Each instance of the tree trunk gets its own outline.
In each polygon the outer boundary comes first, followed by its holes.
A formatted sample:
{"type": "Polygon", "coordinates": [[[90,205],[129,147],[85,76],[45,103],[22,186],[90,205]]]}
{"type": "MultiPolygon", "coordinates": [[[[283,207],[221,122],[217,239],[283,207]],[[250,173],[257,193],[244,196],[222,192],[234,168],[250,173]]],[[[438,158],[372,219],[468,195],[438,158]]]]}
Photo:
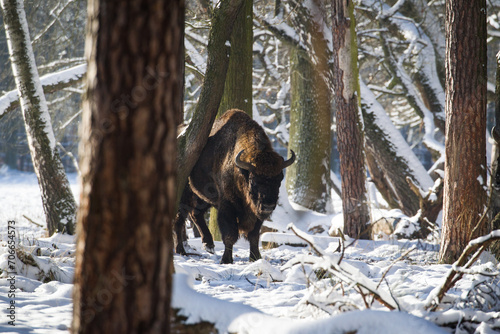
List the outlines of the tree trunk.
{"type": "Polygon", "coordinates": [[[365,239],[369,238],[367,224],[370,220],[368,205],[366,199],[366,179],[364,149],[363,151],[364,141],[362,130],[362,123],[358,106],[359,86],[357,64],[357,55],[355,38],[353,4],[344,0],[332,0],[333,37],[333,60],[337,127],[338,147],[340,158],[340,169],[342,184],[342,202],[344,222],[344,232],[351,237],[365,239]]]}
{"type": "Polygon", "coordinates": [[[218,110],[224,90],[224,86],[229,63],[230,47],[229,43],[232,31],[237,15],[243,4],[243,0],[227,0],[221,2],[219,7],[214,11],[207,49],[207,67],[201,92],[193,117],[189,125],[182,135],[178,136],[178,175],[177,200],[179,201],[190,173],[205,146],[218,110]]]}
{"type": "Polygon", "coordinates": [[[486,86],[487,82],[486,71],[486,0],[472,2],[452,0],[446,0],[446,145],[443,223],[440,256],[440,261],[444,263],[452,263],[457,260],[461,252],[471,239],[479,236],[486,232],[487,226],[476,226],[485,209],[486,199],[486,145],[485,141],[486,115],[486,86]]]}
{"type": "MultiPolygon", "coordinates": [[[[253,0],[244,0],[242,8],[235,21],[230,43],[231,51],[224,89],[224,93],[219,107],[218,116],[222,115],[225,111],[235,108],[241,109],[251,116],[252,114],[252,82],[253,52],[253,0]]],[[[217,209],[211,208],[210,213],[209,228],[212,234],[214,240],[220,241],[221,237],[217,222],[217,209]]]]}
{"type": "Polygon", "coordinates": [[[293,19],[297,28],[310,37],[306,44],[307,51],[298,46],[293,46],[291,53],[291,100],[289,142],[288,148],[294,151],[297,157],[296,162],[289,167],[286,172],[286,187],[291,201],[309,209],[320,212],[327,212],[332,211],[330,193],[332,186],[330,176],[331,132],[332,119],[331,94],[325,79],[329,77],[331,70],[328,63],[329,57],[327,43],[318,17],[314,17],[313,9],[305,7],[302,2],[298,7],[293,19]]]}
{"type": "MultiPolygon", "coordinates": [[[[500,225],[494,219],[500,212],[500,171],[499,167],[500,159],[500,88],[500,51],[496,56],[497,61],[496,72],[495,103],[495,125],[491,133],[494,140],[492,151],[491,162],[492,160],[491,173],[492,177],[490,179],[491,182],[490,187],[490,219],[492,222],[490,228],[491,230],[500,229],[500,225]]],[[[499,261],[500,259],[500,241],[494,241],[490,250],[499,261]]]]}
{"type": "Polygon", "coordinates": [[[74,303],[72,333],[169,333],[171,284],[173,268],[172,222],[176,208],[176,147],[177,121],[182,111],[184,0],[160,1],[133,0],[126,2],[119,1],[91,0],[88,7],[87,56],[89,67],[87,78],[87,92],[83,107],[81,158],[82,184],[74,287],[73,294],[74,303]]]}
{"type": "Polygon", "coordinates": [[[9,50],[12,67],[20,97],[27,136],[34,168],[38,178],[49,235],[58,232],[73,234],[76,217],[76,204],[58,152],[47,105],[35,62],[22,0],[2,0],[1,4],[6,34],[9,41],[9,50]]]}
{"type": "Polygon", "coordinates": [[[329,192],[331,188],[328,183],[330,170],[331,134],[331,126],[332,118],[330,101],[328,97],[329,92],[324,80],[320,78],[321,70],[315,67],[310,57],[303,50],[293,49],[291,53],[291,99],[289,142],[289,149],[294,151],[297,157],[296,162],[287,169],[286,176],[286,184],[290,201],[312,210],[323,213],[329,211],[330,197],[329,192]]]}
{"type": "Polygon", "coordinates": [[[391,208],[400,208],[405,215],[414,216],[418,211],[420,206],[418,197],[408,185],[407,178],[410,178],[424,193],[433,185],[433,181],[398,130],[393,126],[389,117],[374,95],[364,82],[361,82],[361,108],[365,126],[365,130],[367,163],[372,180],[391,208]]]}

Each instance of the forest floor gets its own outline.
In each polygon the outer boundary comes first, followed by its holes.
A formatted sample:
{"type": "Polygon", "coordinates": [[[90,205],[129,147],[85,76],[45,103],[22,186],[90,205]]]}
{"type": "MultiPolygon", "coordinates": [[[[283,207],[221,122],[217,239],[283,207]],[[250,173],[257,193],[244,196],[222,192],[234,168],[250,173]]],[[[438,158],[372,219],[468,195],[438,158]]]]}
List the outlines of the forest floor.
{"type": "MultiPolygon", "coordinates": [[[[424,308],[430,293],[441,284],[451,266],[436,264],[439,245],[431,240],[346,240],[341,262],[357,269],[358,275],[375,283],[381,291],[387,291],[403,312],[386,312],[387,308],[365,293],[359,293],[355,285],[340,281],[337,277],[324,271],[324,259],[315,255],[311,248],[286,229],[289,222],[294,224],[298,230],[307,231],[313,227],[322,233],[310,236],[316,247],[324,252],[327,258],[339,260],[339,239],[327,236],[330,225],[338,226],[341,219],[339,199],[334,203],[337,214],[325,215],[293,209],[289,203],[282,203],[273,215],[273,222],[268,224],[283,233],[270,233],[261,237],[266,241],[279,244],[288,241],[296,246],[282,244],[274,248],[261,247],[262,259],[253,263],[248,262],[248,243],[241,238],[235,246],[233,265],[219,265],[224,245],[216,241],[216,253],[212,255],[202,250],[201,241],[190,234],[189,243],[194,254],[190,256],[175,256],[175,276],[173,306],[185,308],[188,321],[196,322],[201,318],[214,323],[222,333],[240,326],[248,333],[280,332],[321,333],[327,328],[338,332],[356,330],[360,333],[438,333],[442,332],[459,333],[494,333],[500,329],[500,290],[498,278],[474,274],[465,276],[448,293],[441,307],[435,312],[428,312],[424,308]],[[245,313],[254,314],[252,318],[235,321],[235,317],[245,313]],[[266,331],[253,331],[265,322],[266,331]],[[203,297],[195,292],[216,298],[203,297]],[[438,328],[429,322],[443,326],[438,328]],[[335,318],[343,321],[334,323],[335,318]]],[[[50,238],[46,237],[45,221],[36,176],[32,173],[24,173],[1,168],[0,174],[0,333],[67,333],[70,326],[72,313],[72,281],[74,269],[75,237],[57,234],[50,238]],[[32,257],[26,263],[16,260],[14,276],[10,274],[8,258],[8,226],[15,226],[16,247],[32,257]],[[15,304],[14,315],[10,306],[15,304]]],[[[496,272],[500,267],[491,256],[485,253],[473,268],[475,272],[496,272]]],[[[79,192],[76,174],[68,176],[76,197],[79,192]]],[[[379,216],[395,214],[393,212],[377,208],[379,216]]]]}

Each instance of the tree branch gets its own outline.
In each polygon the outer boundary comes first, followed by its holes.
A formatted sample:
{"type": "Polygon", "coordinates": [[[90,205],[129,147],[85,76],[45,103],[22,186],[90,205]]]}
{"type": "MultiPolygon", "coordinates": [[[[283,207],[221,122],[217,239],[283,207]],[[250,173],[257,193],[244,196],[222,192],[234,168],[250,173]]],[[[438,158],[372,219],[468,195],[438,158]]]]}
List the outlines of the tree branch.
{"type": "MultiPolygon", "coordinates": [[[[464,273],[467,273],[466,269],[469,269],[478,258],[481,253],[494,241],[500,239],[500,230],[495,230],[485,236],[483,236],[470,241],[458,260],[454,263],[443,282],[443,284],[435,288],[429,295],[427,299],[425,309],[432,311],[436,310],[446,293],[463,277],[464,273]],[[472,255],[470,260],[467,259],[472,255]]],[[[495,217],[494,221],[500,221],[500,213],[495,217]]]]}
{"type": "MultiPolygon", "coordinates": [[[[43,88],[45,94],[52,93],[74,85],[77,83],[81,82],[86,72],[87,68],[85,64],[81,64],[70,68],[48,74],[40,78],[43,88]]],[[[0,119],[15,108],[19,106],[19,94],[17,89],[10,91],[0,97],[0,119]]]]}

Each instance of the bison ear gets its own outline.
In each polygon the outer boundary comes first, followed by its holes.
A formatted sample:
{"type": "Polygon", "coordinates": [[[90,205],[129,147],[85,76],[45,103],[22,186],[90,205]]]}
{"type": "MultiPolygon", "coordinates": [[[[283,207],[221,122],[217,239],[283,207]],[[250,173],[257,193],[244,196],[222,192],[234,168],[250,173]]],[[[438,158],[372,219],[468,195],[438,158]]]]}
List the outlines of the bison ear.
{"type": "Polygon", "coordinates": [[[291,155],[290,159],[287,160],[283,162],[282,168],[284,169],[288,167],[294,162],[296,157],[294,152],[293,150],[289,150],[291,151],[291,155]]]}
{"type": "Polygon", "coordinates": [[[252,172],[255,170],[255,167],[251,164],[247,162],[241,160],[241,155],[243,154],[244,150],[241,150],[237,155],[235,159],[235,162],[236,166],[242,169],[252,172]]]}

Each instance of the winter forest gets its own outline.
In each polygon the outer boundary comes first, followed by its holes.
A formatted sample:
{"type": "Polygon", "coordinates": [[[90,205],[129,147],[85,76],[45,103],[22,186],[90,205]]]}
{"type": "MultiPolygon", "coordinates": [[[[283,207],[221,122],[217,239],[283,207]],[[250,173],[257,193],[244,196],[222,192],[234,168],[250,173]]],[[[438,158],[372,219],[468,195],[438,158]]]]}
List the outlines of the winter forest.
{"type": "Polygon", "coordinates": [[[0,333],[300,333],[500,333],[500,172],[498,168],[500,135],[500,1],[420,0],[129,0],[0,0],[0,333]]]}

